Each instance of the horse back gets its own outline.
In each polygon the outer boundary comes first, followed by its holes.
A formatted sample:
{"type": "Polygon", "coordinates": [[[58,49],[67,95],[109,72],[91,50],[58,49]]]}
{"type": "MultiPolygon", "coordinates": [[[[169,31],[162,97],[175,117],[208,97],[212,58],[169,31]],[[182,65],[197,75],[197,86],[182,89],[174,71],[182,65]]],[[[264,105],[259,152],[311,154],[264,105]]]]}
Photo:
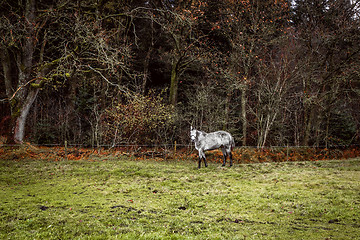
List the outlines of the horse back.
{"type": "Polygon", "coordinates": [[[229,133],[225,131],[218,131],[213,133],[215,134],[215,135],[224,142],[228,142],[230,144],[234,141],[233,138],[230,133],[229,133]]]}
{"type": "Polygon", "coordinates": [[[222,147],[229,147],[233,148],[234,142],[233,138],[230,133],[223,131],[216,131],[218,132],[213,132],[206,135],[206,136],[203,140],[203,144],[206,150],[211,150],[216,149],[222,147]]]}

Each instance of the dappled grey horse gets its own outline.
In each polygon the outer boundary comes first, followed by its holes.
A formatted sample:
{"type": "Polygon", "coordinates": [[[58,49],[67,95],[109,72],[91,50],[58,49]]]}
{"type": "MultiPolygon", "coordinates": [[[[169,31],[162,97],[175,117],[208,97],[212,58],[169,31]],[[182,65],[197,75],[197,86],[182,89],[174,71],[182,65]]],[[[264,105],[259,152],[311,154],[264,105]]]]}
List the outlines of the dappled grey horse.
{"type": "Polygon", "coordinates": [[[232,154],[231,152],[235,145],[233,137],[227,132],[223,131],[219,131],[210,133],[206,133],[195,129],[191,126],[190,133],[191,140],[195,143],[195,147],[199,153],[199,157],[198,168],[202,167],[201,166],[201,161],[203,158],[206,168],[207,164],[205,155],[205,151],[210,150],[221,148],[224,157],[222,166],[225,166],[227,156],[229,156],[230,162],[230,168],[233,164],[232,159],[232,154]]]}

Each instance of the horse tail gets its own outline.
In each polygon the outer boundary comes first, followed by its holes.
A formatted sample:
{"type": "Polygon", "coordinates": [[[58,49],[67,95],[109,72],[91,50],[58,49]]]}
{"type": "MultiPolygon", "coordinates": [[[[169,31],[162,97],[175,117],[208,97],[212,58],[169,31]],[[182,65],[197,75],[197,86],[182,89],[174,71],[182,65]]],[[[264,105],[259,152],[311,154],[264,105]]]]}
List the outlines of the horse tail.
{"type": "Polygon", "coordinates": [[[234,139],[232,137],[231,142],[231,151],[234,149],[235,145],[234,139]]]}

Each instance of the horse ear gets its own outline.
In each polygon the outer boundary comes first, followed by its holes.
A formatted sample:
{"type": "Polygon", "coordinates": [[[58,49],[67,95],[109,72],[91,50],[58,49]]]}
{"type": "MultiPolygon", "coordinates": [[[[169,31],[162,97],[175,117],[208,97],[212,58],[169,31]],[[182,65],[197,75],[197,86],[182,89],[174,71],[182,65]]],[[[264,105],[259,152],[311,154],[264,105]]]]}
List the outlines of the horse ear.
{"type": "Polygon", "coordinates": [[[192,125],[190,128],[191,132],[193,129],[192,125]]]}

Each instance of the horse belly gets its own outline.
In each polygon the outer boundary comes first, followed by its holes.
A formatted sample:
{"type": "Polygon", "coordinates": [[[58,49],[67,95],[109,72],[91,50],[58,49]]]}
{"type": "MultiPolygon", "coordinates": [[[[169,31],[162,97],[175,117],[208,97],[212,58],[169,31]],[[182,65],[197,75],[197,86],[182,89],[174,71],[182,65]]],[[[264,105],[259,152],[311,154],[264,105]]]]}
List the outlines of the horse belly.
{"type": "Polygon", "coordinates": [[[216,139],[209,139],[205,142],[204,146],[205,146],[204,150],[214,150],[219,148],[223,146],[222,145],[221,142],[216,139]]]}

